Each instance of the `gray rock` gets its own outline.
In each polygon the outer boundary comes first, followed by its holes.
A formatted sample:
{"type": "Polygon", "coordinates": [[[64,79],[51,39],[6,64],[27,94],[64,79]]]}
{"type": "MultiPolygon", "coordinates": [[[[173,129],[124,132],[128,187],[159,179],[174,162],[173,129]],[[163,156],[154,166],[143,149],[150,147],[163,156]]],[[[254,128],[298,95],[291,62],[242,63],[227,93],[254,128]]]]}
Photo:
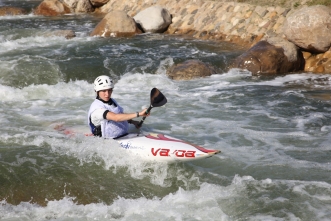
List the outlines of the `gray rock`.
{"type": "Polygon", "coordinates": [[[133,18],[129,16],[123,11],[111,11],[101,20],[95,28],[90,35],[92,36],[111,37],[128,37],[133,36],[138,33],[141,33],[137,27],[135,22],[133,18]]]}
{"type": "Polygon", "coordinates": [[[294,55],[285,55],[284,48],[277,46],[271,44],[266,41],[260,41],[256,44],[246,52],[238,57],[231,66],[231,68],[236,68],[245,69],[253,73],[251,75],[273,75],[282,74],[295,71],[304,70],[304,59],[302,54],[298,49],[296,55],[298,56],[294,59],[294,55]]]}
{"type": "Polygon", "coordinates": [[[68,6],[72,12],[77,13],[86,13],[93,12],[94,10],[94,9],[90,1],[91,0],[61,0],[64,4],[68,6]]]}
{"type": "Polygon", "coordinates": [[[309,7],[305,7],[296,11],[288,16],[283,26],[283,32],[287,39],[305,50],[314,53],[320,53],[325,52],[330,49],[331,41],[331,8],[325,6],[319,5],[309,7]]]}
{"type": "Polygon", "coordinates": [[[64,14],[69,13],[71,12],[69,8],[64,4],[61,2],[57,0],[43,0],[38,6],[34,12],[34,14],[38,15],[49,16],[56,16],[64,14]]]}
{"type": "Polygon", "coordinates": [[[179,64],[177,64],[172,66],[168,69],[166,74],[172,79],[175,80],[189,80],[195,78],[202,77],[206,77],[216,73],[216,72],[215,68],[208,64],[202,62],[198,60],[188,60],[184,62],[179,64]]]}
{"type": "Polygon", "coordinates": [[[133,17],[136,22],[137,23],[138,23],[143,30],[144,32],[157,33],[162,33],[167,30],[168,27],[171,23],[171,19],[172,21],[171,15],[168,10],[158,5],[157,5],[150,7],[140,12],[135,16],[133,17]]]}
{"type": "Polygon", "coordinates": [[[44,34],[45,37],[58,36],[62,37],[60,36],[62,36],[66,38],[66,39],[70,39],[76,37],[76,35],[74,31],[70,30],[58,30],[54,31],[48,32],[44,34]]]}
{"type": "Polygon", "coordinates": [[[283,38],[279,37],[274,37],[266,39],[267,42],[274,46],[283,48],[284,52],[285,55],[290,62],[294,62],[297,60],[298,56],[298,47],[294,44],[291,42],[290,42],[283,38]]]}

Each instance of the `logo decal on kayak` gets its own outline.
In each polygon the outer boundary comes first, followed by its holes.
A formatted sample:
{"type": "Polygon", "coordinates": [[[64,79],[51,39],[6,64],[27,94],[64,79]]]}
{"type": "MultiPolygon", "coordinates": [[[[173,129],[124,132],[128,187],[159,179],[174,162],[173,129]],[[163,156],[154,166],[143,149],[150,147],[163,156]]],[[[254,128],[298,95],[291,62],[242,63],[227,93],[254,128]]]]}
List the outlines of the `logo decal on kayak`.
{"type": "MultiPolygon", "coordinates": [[[[151,151],[154,156],[158,156],[156,155],[163,156],[170,156],[170,154],[174,155],[177,157],[181,157],[194,158],[195,156],[196,151],[177,150],[176,150],[172,153],[170,153],[170,149],[164,148],[157,148],[159,149],[152,148],[151,151]]],[[[189,144],[180,140],[172,139],[166,137],[162,134],[156,134],[152,133],[146,136],[146,137],[151,139],[167,141],[180,142],[189,144]]]]}
{"type": "MultiPolygon", "coordinates": [[[[157,140],[168,141],[184,143],[190,145],[194,147],[200,151],[204,153],[211,154],[219,153],[221,151],[213,150],[209,150],[197,145],[196,145],[180,140],[169,138],[162,134],[151,133],[147,135],[144,137],[151,139],[157,140]]],[[[181,150],[177,150],[172,154],[174,154],[178,157],[196,157],[195,154],[196,151],[189,151],[181,150]]],[[[160,150],[160,156],[169,156],[170,149],[162,148],[161,148],[154,150],[154,148],[152,148],[152,153],[155,157],[157,155],[160,150]]]]}
{"type": "MultiPolygon", "coordinates": [[[[193,158],[195,157],[195,153],[196,151],[177,150],[176,150],[171,154],[173,154],[177,157],[182,157],[193,158]]],[[[157,156],[159,153],[159,156],[170,156],[170,149],[163,148],[159,148],[157,149],[152,148],[151,151],[154,156],[157,156]]]]}
{"type": "Polygon", "coordinates": [[[132,149],[130,150],[134,149],[138,149],[142,150],[145,148],[141,147],[132,145],[130,142],[126,143],[121,142],[120,144],[122,148],[127,149],[132,149]]]}

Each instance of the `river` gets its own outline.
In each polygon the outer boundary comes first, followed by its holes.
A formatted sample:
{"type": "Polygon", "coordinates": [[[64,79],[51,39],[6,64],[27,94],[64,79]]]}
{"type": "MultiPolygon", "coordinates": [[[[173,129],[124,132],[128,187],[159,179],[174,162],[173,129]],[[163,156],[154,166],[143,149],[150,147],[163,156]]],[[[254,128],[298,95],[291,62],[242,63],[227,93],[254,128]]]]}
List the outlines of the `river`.
{"type": "MultiPolygon", "coordinates": [[[[243,49],[238,46],[224,42],[204,41],[183,36],[172,36],[160,34],[144,34],[131,38],[99,38],[88,36],[100,19],[87,15],[68,15],[60,17],[46,17],[30,15],[0,17],[0,165],[0,220],[158,220],[162,221],[227,220],[331,220],[331,74],[290,73],[286,75],[264,78],[254,77],[248,71],[226,68],[233,58],[243,53],[243,49]],[[60,132],[57,128],[69,128],[78,132],[87,132],[87,111],[95,96],[92,83],[98,75],[109,75],[116,81],[113,96],[124,108],[126,112],[134,112],[149,106],[149,95],[152,88],[156,86],[167,98],[168,102],[164,107],[153,108],[151,116],[146,119],[140,131],[164,133],[207,148],[221,150],[220,154],[207,159],[192,162],[171,164],[145,161],[121,148],[117,142],[80,135],[70,137],[60,132]],[[173,81],[166,76],[166,71],[171,65],[189,59],[198,59],[218,68],[218,73],[209,77],[183,81],[173,81]],[[77,36],[71,39],[44,35],[52,31],[65,29],[74,30],[77,36]]],[[[0,1],[0,6],[8,5],[24,7],[30,10],[41,1],[15,0],[11,1],[0,1]]]]}

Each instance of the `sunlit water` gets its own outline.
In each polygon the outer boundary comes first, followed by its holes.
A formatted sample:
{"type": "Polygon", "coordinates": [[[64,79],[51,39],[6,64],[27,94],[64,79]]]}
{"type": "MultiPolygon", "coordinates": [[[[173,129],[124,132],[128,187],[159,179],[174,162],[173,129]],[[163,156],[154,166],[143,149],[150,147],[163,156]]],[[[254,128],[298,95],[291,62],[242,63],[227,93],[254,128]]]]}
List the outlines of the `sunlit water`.
{"type": "MultiPolygon", "coordinates": [[[[0,150],[0,220],[201,220],[330,220],[331,214],[331,92],[331,75],[317,75],[309,73],[296,73],[272,78],[255,78],[248,72],[226,68],[228,63],[243,52],[239,47],[227,43],[196,40],[178,36],[144,34],[130,39],[102,39],[88,36],[100,19],[84,15],[77,16],[71,15],[58,18],[26,15],[0,18],[0,150]],[[147,162],[121,148],[115,141],[86,137],[82,134],[87,131],[87,111],[95,96],[91,82],[100,74],[110,75],[116,82],[113,97],[130,113],[149,106],[149,95],[152,88],[156,87],[167,97],[168,102],[164,107],[154,108],[142,127],[142,132],[161,132],[212,149],[222,150],[221,154],[204,160],[187,163],[168,164],[157,162],[147,162]],[[166,69],[173,64],[190,59],[198,59],[218,67],[218,74],[205,78],[186,81],[173,81],[166,76],[166,69]],[[69,40],[62,37],[45,37],[46,32],[66,29],[75,30],[77,37],[69,40]],[[62,133],[59,129],[68,128],[77,132],[78,136],[70,137],[62,133]]],[[[37,1],[0,1],[0,5],[22,5],[28,9],[35,6],[37,1]]]]}

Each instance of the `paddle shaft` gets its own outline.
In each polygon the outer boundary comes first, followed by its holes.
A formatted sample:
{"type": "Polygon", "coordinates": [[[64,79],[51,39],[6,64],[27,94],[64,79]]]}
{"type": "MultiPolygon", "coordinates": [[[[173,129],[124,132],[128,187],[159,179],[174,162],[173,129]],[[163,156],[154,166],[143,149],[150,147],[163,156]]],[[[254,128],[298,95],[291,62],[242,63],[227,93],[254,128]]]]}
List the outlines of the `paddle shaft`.
{"type": "MultiPolygon", "coordinates": [[[[147,117],[143,117],[141,121],[139,122],[138,127],[142,127],[141,126],[146,118],[147,117]]],[[[153,107],[151,104],[148,109],[147,109],[145,113],[148,114],[151,110],[153,107]]]]}

